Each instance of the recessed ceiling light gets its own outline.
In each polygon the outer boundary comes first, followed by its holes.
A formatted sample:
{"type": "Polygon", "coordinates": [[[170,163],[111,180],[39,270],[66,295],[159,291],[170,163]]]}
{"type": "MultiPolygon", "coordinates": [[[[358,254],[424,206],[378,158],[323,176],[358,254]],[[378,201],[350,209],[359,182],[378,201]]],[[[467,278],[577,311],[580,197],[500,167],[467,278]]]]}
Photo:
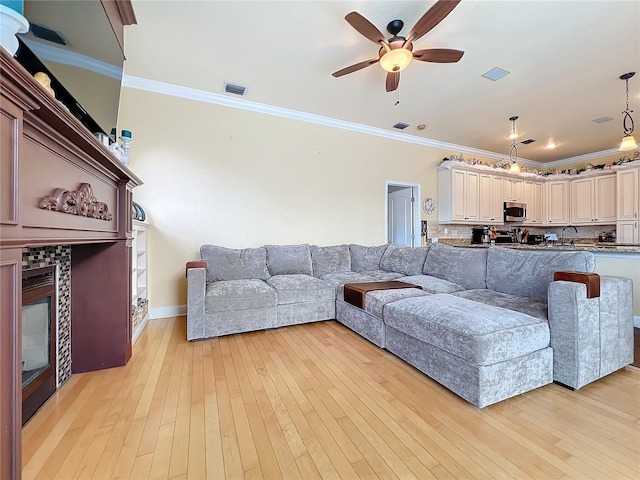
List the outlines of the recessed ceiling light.
{"type": "Polygon", "coordinates": [[[614,119],[613,118],[608,116],[604,116],[604,117],[597,118],[593,120],[592,121],[599,124],[605,123],[610,121],[614,119]]]}
{"type": "Polygon", "coordinates": [[[493,81],[496,81],[502,78],[510,73],[510,72],[503,69],[499,67],[494,67],[494,68],[483,74],[482,77],[484,77],[493,81]]]}
{"type": "Polygon", "coordinates": [[[401,122],[399,122],[392,126],[394,127],[392,128],[401,129],[401,130],[406,128],[410,125],[409,124],[401,122]]]}
{"type": "Polygon", "coordinates": [[[550,141],[543,147],[546,149],[555,149],[558,145],[557,143],[550,141]]]}
{"type": "Polygon", "coordinates": [[[423,130],[427,127],[426,126],[425,124],[421,124],[417,126],[417,129],[419,130],[423,130]]]}

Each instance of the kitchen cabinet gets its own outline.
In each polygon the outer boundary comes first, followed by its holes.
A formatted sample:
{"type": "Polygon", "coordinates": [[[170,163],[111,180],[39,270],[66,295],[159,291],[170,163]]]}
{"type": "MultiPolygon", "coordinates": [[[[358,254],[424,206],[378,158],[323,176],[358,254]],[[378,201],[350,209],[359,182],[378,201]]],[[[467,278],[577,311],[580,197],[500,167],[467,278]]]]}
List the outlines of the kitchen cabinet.
{"type": "Polygon", "coordinates": [[[503,178],[503,200],[509,202],[523,202],[524,181],[520,179],[503,178]]]}
{"type": "Polygon", "coordinates": [[[551,225],[565,225],[569,223],[569,188],[570,188],[568,180],[556,180],[554,181],[550,181],[545,184],[546,190],[546,224],[551,225]]]}
{"type": "Polygon", "coordinates": [[[616,173],[617,191],[617,221],[623,221],[638,220],[640,215],[640,201],[639,197],[640,179],[640,168],[629,168],[631,169],[620,170],[616,173]]]}
{"type": "Polygon", "coordinates": [[[639,223],[638,219],[633,221],[618,221],[616,227],[616,243],[640,243],[640,232],[639,223]]]}
{"type": "Polygon", "coordinates": [[[523,188],[523,200],[526,205],[526,217],[524,223],[528,225],[542,224],[543,218],[543,186],[542,182],[528,181],[524,181],[523,188]]]}
{"type": "Polygon", "coordinates": [[[478,223],[480,219],[479,212],[479,200],[480,174],[475,171],[447,169],[438,171],[438,200],[439,204],[438,215],[438,221],[442,223],[478,223]]]}
{"type": "Polygon", "coordinates": [[[480,175],[479,196],[479,216],[482,223],[503,224],[503,178],[499,176],[484,173],[480,175]]]}
{"type": "Polygon", "coordinates": [[[616,219],[616,174],[601,176],[572,180],[570,185],[571,191],[571,223],[576,224],[608,224],[615,223],[616,219]]]}

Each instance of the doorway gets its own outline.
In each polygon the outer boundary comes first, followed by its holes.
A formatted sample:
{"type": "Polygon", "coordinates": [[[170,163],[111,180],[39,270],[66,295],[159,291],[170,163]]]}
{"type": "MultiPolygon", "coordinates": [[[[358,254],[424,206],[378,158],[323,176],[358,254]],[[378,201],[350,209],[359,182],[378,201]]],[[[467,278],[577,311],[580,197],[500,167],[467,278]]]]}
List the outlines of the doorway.
{"type": "Polygon", "coordinates": [[[386,238],[388,242],[395,245],[412,246],[419,246],[419,229],[420,213],[418,208],[420,195],[420,186],[417,184],[387,181],[385,194],[386,196],[386,206],[385,210],[386,222],[385,228],[386,232],[386,238]]]}

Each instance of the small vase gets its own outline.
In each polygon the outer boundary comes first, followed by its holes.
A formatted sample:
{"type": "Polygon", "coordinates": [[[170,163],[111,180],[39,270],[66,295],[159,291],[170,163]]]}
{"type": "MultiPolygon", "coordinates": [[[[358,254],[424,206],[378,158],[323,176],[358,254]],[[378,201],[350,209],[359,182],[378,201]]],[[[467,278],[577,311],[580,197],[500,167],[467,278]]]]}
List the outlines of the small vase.
{"type": "Polygon", "coordinates": [[[29,22],[20,14],[14,10],[0,3],[0,44],[11,56],[15,55],[19,45],[16,34],[21,33],[26,33],[29,29],[29,22]]]}

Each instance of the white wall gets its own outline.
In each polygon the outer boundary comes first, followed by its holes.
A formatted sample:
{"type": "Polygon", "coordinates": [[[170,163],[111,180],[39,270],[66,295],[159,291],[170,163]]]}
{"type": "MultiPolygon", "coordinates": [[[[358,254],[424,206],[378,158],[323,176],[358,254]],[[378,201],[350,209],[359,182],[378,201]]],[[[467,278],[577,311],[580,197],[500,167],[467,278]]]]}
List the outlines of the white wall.
{"type": "MultiPolygon", "coordinates": [[[[119,115],[119,129],[126,128],[133,131],[131,169],[146,183],[134,190],[134,199],[145,208],[151,225],[149,233],[149,295],[152,308],[186,304],[185,262],[199,258],[198,249],[203,242],[232,247],[253,247],[265,244],[310,243],[325,245],[344,243],[385,244],[385,193],[387,180],[420,184],[422,197],[437,197],[435,168],[444,157],[452,153],[424,146],[277,117],[138,90],[123,88],[119,115]]],[[[435,221],[438,213],[428,216],[423,213],[423,219],[435,221]]]]}

